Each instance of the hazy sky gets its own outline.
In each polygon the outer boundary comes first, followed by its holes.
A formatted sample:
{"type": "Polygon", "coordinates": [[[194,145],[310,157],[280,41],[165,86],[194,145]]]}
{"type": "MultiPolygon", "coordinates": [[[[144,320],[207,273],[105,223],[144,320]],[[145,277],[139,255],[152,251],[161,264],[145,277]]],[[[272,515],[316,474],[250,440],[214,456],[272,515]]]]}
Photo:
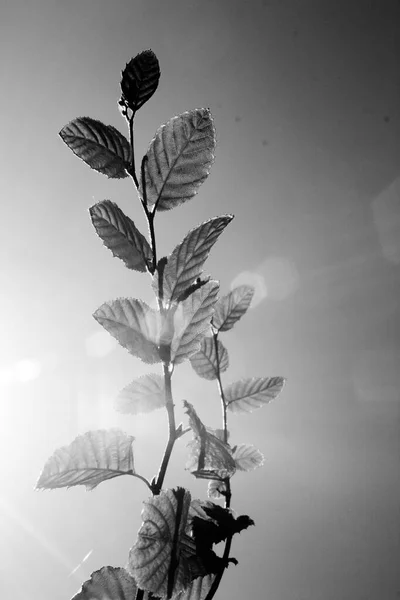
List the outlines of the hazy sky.
{"type": "MultiPolygon", "coordinates": [[[[91,116],[124,130],[125,124],[117,110],[120,72],[130,58],[148,47],[158,55],[162,73],[158,91],[137,116],[136,153],[142,155],[158,126],[173,116],[194,107],[209,107],[214,117],[218,140],[215,165],[198,195],[187,204],[158,216],[156,230],[160,252],[169,253],[190,228],[213,216],[232,212],[236,216],[213,249],[205,270],[220,281],[223,294],[239,282],[257,285],[255,306],[224,339],[232,363],[223,380],[225,384],[241,377],[284,375],[288,385],[278,400],[254,414],[229,418],[232,441],[254,443],[267,457],[263,469],[233,477],[233,508],[252,517],[257,525],[235,538],[233,552],[241,564],[229,568],[217,596],[218,600],[391,600],[400,597],[400,318],[399,304],[400,282],[400,4],[394,0],[201,0],[112,0],[2,0],[0,7],[1,222],[0,363],[0,591],[6,600],[69,600],[92,571],[104,565],[124,565],[140,524],[140,511],[147,492],[141,482],[124,477],[103,484],[90,495],[81,488],[42,493],[32,491],[47,456],[85,430],[118,425],[135,435],[136,470],[151,478],[157,468],[167,432],[163,413],[132,420],[113,411],[113,398],[132,378],[152,370],[109,341],[91,315],[104,301],[127,295],[152,301],[149,277],[127,270],[97,240],[86,209],[106,197],[118,203],[143,231],[146,225],[130,181],[111,181],[91,171],[68,150],[57,135],[61,127],[76,116],[91,116]]],[[[192,402],[207,425],[218,426],[220,411],[215,383],[200,380],[187,363],[176,370],[173,381],[174,398],[183,421],[182,398],[192,402]]],[[[189,486],[195,497],[205,497],[207,487],[184,471],[186,441],[179,443],[165,484],[189,486]]]]}

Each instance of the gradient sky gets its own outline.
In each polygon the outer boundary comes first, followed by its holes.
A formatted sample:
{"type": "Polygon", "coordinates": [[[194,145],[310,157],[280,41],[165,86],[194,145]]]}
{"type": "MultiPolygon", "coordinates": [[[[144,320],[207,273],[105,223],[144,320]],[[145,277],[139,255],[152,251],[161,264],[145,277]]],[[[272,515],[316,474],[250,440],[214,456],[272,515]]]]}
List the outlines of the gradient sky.
{"type": "MultiPolygon", "coordinates": [[[[150,278],[128,270],[103,247],[92,229],[87,210],[94,202],[110,197],[144,230],[146,224],[130,181],[106,180],[78,160],[58,138],[58,130],[76,116],[90,116],[125,130],[117,109],[120,73],[128,59],[149,47],[159,58],[162,73],[158,91],[137,116],[136,153],[142,156],[157,127],[174,115],[195,107],[209,107],[214,115],[218,139],[216,162],[196,198],[156,219],[158,246],[163,254],[169,253],[190,228],[213,216],[231,212],[236,216],[214,247],[205,269],[220,281],[223,294],[238,283],[249,282],[258,288],[253,308],[224,339],[232,363],[224,378],[225,384],[241,377],[284,375],[288,380],[278,400],[254,414],[230,417],[231,440],[253,443],[267,456],[264,468],[233,478],[233,508],[252,517],[257,525],[235,538],[233,553],[241,564],[229,568],[217,596],[218,600],[393,600],[400,597],[400,333],[399,304],[400,282],[400,4],[394,0],[228,0],[112,0],[2,0],[0,11],[1,218],[0,365],[0,591],[6,600],[69,600],[92,571],[104,565],[124,565],[140,523],[140,509],[148,492],[138,479],[119,478],[88,494],[81,488],[42,493],[32,491],[46,458],[85,430],[118,425],[135,435],[136,470],[151,478],[157,468],[167,432],[163,413],[125,419],[113,411],[113,398],[131,379],[151,370],[103,335],[91,315],[105,300],[127,295],[151,301],[150,278]]],[[[173,392],[182,419],[181,399],[192,401],[206,424],[217,427],[220,411],[215,383],[200,380],[186,363],[174,373],[173,392]]],[[[205,497],[206,485],[185,473],[185,439],[178,443],[166,484],[188,486],[196,497],[205,497]]]]}

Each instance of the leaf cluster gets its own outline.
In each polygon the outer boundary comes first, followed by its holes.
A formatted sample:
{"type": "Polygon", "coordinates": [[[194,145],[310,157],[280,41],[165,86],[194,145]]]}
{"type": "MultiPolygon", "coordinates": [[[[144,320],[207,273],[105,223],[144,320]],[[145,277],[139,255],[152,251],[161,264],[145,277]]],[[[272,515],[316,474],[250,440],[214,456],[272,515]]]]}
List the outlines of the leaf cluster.
{"type": "Polygon", "coordinates": [[[158,129],[140,163],[140,174],[136,171],[134,139],[136,113],[154,95],[161,75],[158,60],[152,50],[145,50],[130,60],[122,72],[118,107],[128,127],[128,139],[115,128],[89,117],[77,117],[60,130],[61,140],[90,168],[110,178],[131,178],[148,224],[147,236],[139,230],[134,221],[108,198],[88,208],[94,229],[106,248],[130,270],[149,275],[158,306],[154,309],[139,298],[118,298],[104,302],[93,314],[94,319],[131,354],[146,364],[161,366],[161,372],[152,372],[131,381],[119,393],[115,401],[115,409],[130,416],[165,408],[168,416],[168,438],[158,473],[151,479],[136,471],[132,446],[134,438],[118,429],[90,431],[76,438],[70,445],[57,449],[45,464],[37,483],[37,490],[82,485],[91,490],[104,481],[127,474],[140,479],[151,492],[142,512],[142,524],[129,554],[126,568],[104,567],[94,573],[72,600],[128,600],[159,597],[177,600],[211,600],[229,563],[238,564],[230,555],[232,537],[254,523],[246,514],[235,518],[231,510],[231,480],[237,471],[249,471],[263,464],[264,457],[258,449],[248,443],[230,444],[227,423],[228,413],[250,412],[267,404],[280,393],[284,384],[283,377],[252,377],[223,386],[221,375],[229,368],[229,354],[219,336],[232,329],[250,307],[254,289],[244,284],[219,297],[220,283],[203,273],[204,265],[215,243],[233,218],[233,214],[212,217],[191,230],[169,255],[157,258],[155,223],[157,213],[171,210],[192,199],[210,172],[216,144],[214,124],[209,109],[198,108],[174,117],[158,129]],[[175,368],[188,360],[198,376],[207,380],[216,380],[223,414],[222,428],[214,429],[204,424],[190,401],[183,402],[188,418],[188,428],[176,427],[171,381],[175,368]],[[189,490],[181,488],[164,490],[163,483],[175,442],[189,431],[193,433],[188,445],[187,467],[196,478],[208,480],[208,496],[213,499],[224,497],[225,507],[206,501],[192,500],[189,490]],[[217,556],[214,546],[225,541],[223,556],[217,556]]]}

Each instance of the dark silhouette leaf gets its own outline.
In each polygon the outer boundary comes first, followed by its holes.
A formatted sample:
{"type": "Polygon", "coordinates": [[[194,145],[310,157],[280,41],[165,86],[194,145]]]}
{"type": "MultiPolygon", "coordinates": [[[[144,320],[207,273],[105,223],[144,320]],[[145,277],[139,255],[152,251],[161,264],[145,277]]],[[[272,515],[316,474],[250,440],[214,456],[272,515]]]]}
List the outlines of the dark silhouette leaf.
{"type": "Polygon", "coordinates": [[[203,548],[207,547],[211,548],[212,544],[217,544],[231,536],[239,533],[250,526],[254,525],[254,521],[245,514],[235,518],[230,510],[219,505],[209,502],[203,505],[203,509],[207,516],[208,520],[195,516],[192,523],[192,530],[198,552],[203,548]]]}
{"type": "Polygon", "coordinates": [[[124,178],[129,176],[125,169],[129,167],[131,159],[131,149],[128,141],[118,130],[111,126],[106,125],[97,120],[87,117],[80,117],[75,119],[62,128],[59,134],[62,139],[69,148],[81,159],[85,162],[93,169],[105,175],[110,178],[124,178]]]}
{"type": "Polygon", "coordinates": [[[254,287],[246,285],[242,285],[237,287],[229,293],[221,298],[219,300],[215,308],[215,313],[212,321],[215,328],[222,332],[227,331],[233,327],[236,322],[242,317],[249,307],[254,294],[254,287]]]}
{"type": "MultiPolygon", "coordinates": [[[[197,192],[200,185],[207,177],[214,159],[215,143],[215,132],[210,110],[201,108],[186,112],[173,118],[158,129],[148,149],[144,166],[145,183],[147,202],[149,206],[155,205],[156,209],[160,211],[170,210],[192,198],[197,192]]],[[[144,198],[144,183],[141,178],[139,184],[140,196],[144,198]]]]}
{"type": "MultiPolygon", "coordinates": [[[[183,240],[173,251],[169,257],[163,273],[163,297],[164,301],[178,300],[185,291],[201,274],[206,260],[212,247],[215,243],[222,232],[233,218],[232,214],[223,216],[210,219],[188,233],[183,240]]],[[[158,289],[158,281],[155,277],[153,286],[157,294],[158,289]]]]}
{"type": "Polygon", "coordinates": [[[90,577],[82,586],[81,591],[76,594],[71,600],[133,600],[136,594],[137,586],[135,581],[124,568],[118,568],[107,566],[97,571],[93,572],[90,577]]]}
{"type": "Polygon", "coordinates": [[[191,364],[196,373],[201,377],[208,380],[212,380],[218,378],[218,368],[221,373],[225,371],[229,365],[229,359],[227,350],[219,340],[217,341],[218,355],[216,354],[214,339],[211,337],[203,337],[199,351],[190,357],[191,364]]]}
{"type": "Polygon", "coordinates": [[[178,305],[174,315],[174,327],[175,335],[171,347],[171,358],[175,364],[179,364],[199,350],[201,341],[205,333],[210,326],[210,322],[219,289],[219,285],[217,281],[210,281],[197,290],[184,301],[178,305]]]}
{"type": "Polygon", "coordinates": [[[90,207],[89,211],[94,228],[106,247],[110,249],[114,256],[122,260],[127,268],[142,272],[146,272],[147,269],[151,268],[152,260],[152,251],[145,237],[140,233],[131,219],[125,215],[121,209],[114,203],[109,200],[103,200],[90,207]]]}
{"type": "Polygon", "coordinates": [[[160,314],[156,311],[152,309],[144,302],[140,300],[132,298],[121,298],[113,301],[104,303],[93,315],[96,320],[125,348],[132,354],[138,357],[144,362],[149,364],[153,364],[161,361],[158,348],[158,344],[160,335],[160,314]]]}
{"type": "Polygon", "coordinates": [[[127,63],[125,68],[122,73],[121,86],[122,96],[121,100],[135,113],[143,104],[149,100],[156,90],[158,86],[160,75],[159,61],[153,51],[149,49],[138,54],[127,63]]]}
{"type": "Polygon", "coordinates": [[[120,413],[131,414],[148,413],[154,410],[165,406],[165,398],[164,379],[160,375],[152,373],[145,375],[134,380],[119,393],[116,402],[116,408],[120,413]]]}
{"type": "Polygon", "coordinates": [[[94,489],[100,482],[122,475],[135,475],[132,447],[133,437],[117,429],[90,431],[77,437],[69,446],[65,446],[56,450],[46,463],[36,485],[36,489],[51,489],[84,485],[89,490],[94,489]]]}
{"type": "Polygon", "coordinates": [[[285,380],[283,377],[256,377],[239,380],[227,386],[224,392],[226,402],[229,409],[233,412],[250,412],[265,405],[278,396],[284,386],[285,380]]]}

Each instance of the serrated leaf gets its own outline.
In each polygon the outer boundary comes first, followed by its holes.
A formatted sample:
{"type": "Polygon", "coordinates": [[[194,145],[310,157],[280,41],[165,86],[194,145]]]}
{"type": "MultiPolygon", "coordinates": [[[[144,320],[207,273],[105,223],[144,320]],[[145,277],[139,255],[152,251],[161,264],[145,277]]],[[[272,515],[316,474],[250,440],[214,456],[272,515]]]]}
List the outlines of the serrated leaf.
{"type": "Polygon", "coordinates": [[[193,431],[194,438],[188,445],[190,453],[186,468],[192,472],[197,478],[214,479],[230,477],[235,473],[236,468],[232,453],[230,446],[213,434],[209,432],[198,416],[192,405],[184,400],[184,406],[189,418],[189,424],[193,431]]]}
{"type": "Polygon", "coordinates": [[[103,200],[89,208],[90,215],[94,228],[106,247],[111,250],[112,254],[123,261],[126,267],[141,272],[145,272],[151,267],[152,257],[152,251],[149,244],[143,235],[139,231],[132,220],[127,216],[123,212],[115,203],[109,200],[103,200]]]}
{"type": "Polygon", "coordinates": [[[226,492],[226,485],[224,481],[216,480],[210,480],[208,484],[208,488],[207,493],[208,497],[214,499],[219,499],[224,495],[223,492],[226,492]]]}
{"type": "Polygon", "coordinates": [[[173,596],[173,600],[205,600],[215,578],[215,575],[210,574],[203,577],[199,577],[190,583],[186,589],[178,594],[173,596]]]}
{"type": "Polygon", "coordinates": [[[265,405],[278,396],[284,386],[285,380],[283,377],[253,377],[239,380],[227,386],[224,392],[225,399],[228,409],[234,412],[250,412],[265,405]]]}
{"type": "Polygon", "coordinates": [[[243,316],[249,307],[255,291],[254,287],[246,285],[242,285],[237,287],[229,293],[221,298],[219,300],[215,308],[215,313],[213,317],[213,324],[215,328],[222,332],[227,331],[232,328],[237,321],[243,316]]]}
{"type": "Polygon", "coordinates": [[[129,61],[122,73],[121,85],[122,99],[131,110],[135,112],[146,102],[147,102],[157,89],[160,76],[159,62],[153,51],[149,49],[141,52],[129,61]]]}
{"type": "Polygon", "coordinates": [[[77,437],[69,446],[65,446],[56,450],[46,463],[36,485],[36,489],[51,489],[81,485],[86,486],[87,490],[93,490],[100,482],[122,475],[135,475],[132,445],[134,438],[118,429],[104,430],[90,431],[77,437]]]}
{"type": "Polygon", "coordinates": [[[132,298],[121,298],[105,303],[96,310],[93,316],[117,341],[133,355],[139,357],[144,363],[153,364],[161,361],[158,348],[158,344],[160,335],[160,314],[151,308],[144,302],[140,300],[132,298]]]}
{"type": "Polygon", "coordinates": [[[97,571],[93,572],[88,580],[83,584],[81,590],[71,600],[131,600],[135,598],[137,586],[135,581],[124,568],[118,568],[107,566],[97,571]]]}
{"type": "Polygon", "coordinates": [[[126,414],[133,414],[148,413],[152,411],[165,406],[165,395],[164,380],[160,375],[152,373],[145,375],[134,380],[119,393],[116,399],[116,409],[120,412],[126,414]]]}
{"type": "Polygon", "coordinates": [[[193,542],[186,534],[186,530],[191,497],[189,492],[180,487],[175,490],[166,490],[146,501],[142,514],[143,523],[139,529],[137,543],[130,549],[128,564],[128,570],[135,579],[139,587],[161,597],[169,597],[183,590],[194,578],[189,559],[190,556],[194,557],[196,551],[193,542]]]}
{"type": "Polygon", "coordinates": [[[216,353],[214,339],[211,337],[204,337],[201,341],[200,350],[190,357],[191,364],[196,373],[201,377],[208,380],[212,380],[218,378],[218,368],[221,373],[227,370],[229,363],[229,359],[227,350],[219,340],[217,341],[218,357],[216,353]]]}
{"type": "MultiPolygon", "coordinates": [[[[201,274],[206,260],[212,247],[225,228],[233,218],[232,214],[213,218],[203,223],[189,232],[182,241],[173,251],[169,257],[163,273],[163,299],[167,302],[177,300],[185,291],[201,274]]],[[[155,276],[153,286],[157,294],[158,291],[158,280],[155,276]]]]}
{"type": "Polygon", "coordinates": [[[128,141],[117,129],[112,126],[108,126],[97,120],[87,117],[80,117],[73,120],[61,129],[59,134],[63,141],[75,154],[93,169],[105,175],[110,178],[124,178],[128,176],[126,169],[129,167],[131,159],[131,149],[128,141]]]}
{"type": "Polygon", "coordinates": [[[171,359],[175,364],[179,364],[199,350],[202,338],[209,327],[219,289],[219,285],[217,281],[209,281],[177,306],[174,316],[174,327],[175,335],[171,347],[171,359]]]}
{"type": "MultiPolygon", "coordinates": [[[[145,182],[147,202],[149,206],[155,205],[156,209],[160,211],[169,210],[189,200],[196,194],[201,183],[207,178],[213,161],[216,142],[213,121],[209,110],[201,108],[186,112],[173,118],[158,129],[147,151],[147,160],[144,165],[145,182]]],[[[143,181],[141,177],[139,184],[140,196],[144,198],[143,181]]]]}
{"type": "Polygon", "coordinates": [[[243,471],[250,471],[262,466],[264,462],[264,456],[255,446],[248,444],[240,444],[234,449],[233,456],[237,469],[243,471]]]}

